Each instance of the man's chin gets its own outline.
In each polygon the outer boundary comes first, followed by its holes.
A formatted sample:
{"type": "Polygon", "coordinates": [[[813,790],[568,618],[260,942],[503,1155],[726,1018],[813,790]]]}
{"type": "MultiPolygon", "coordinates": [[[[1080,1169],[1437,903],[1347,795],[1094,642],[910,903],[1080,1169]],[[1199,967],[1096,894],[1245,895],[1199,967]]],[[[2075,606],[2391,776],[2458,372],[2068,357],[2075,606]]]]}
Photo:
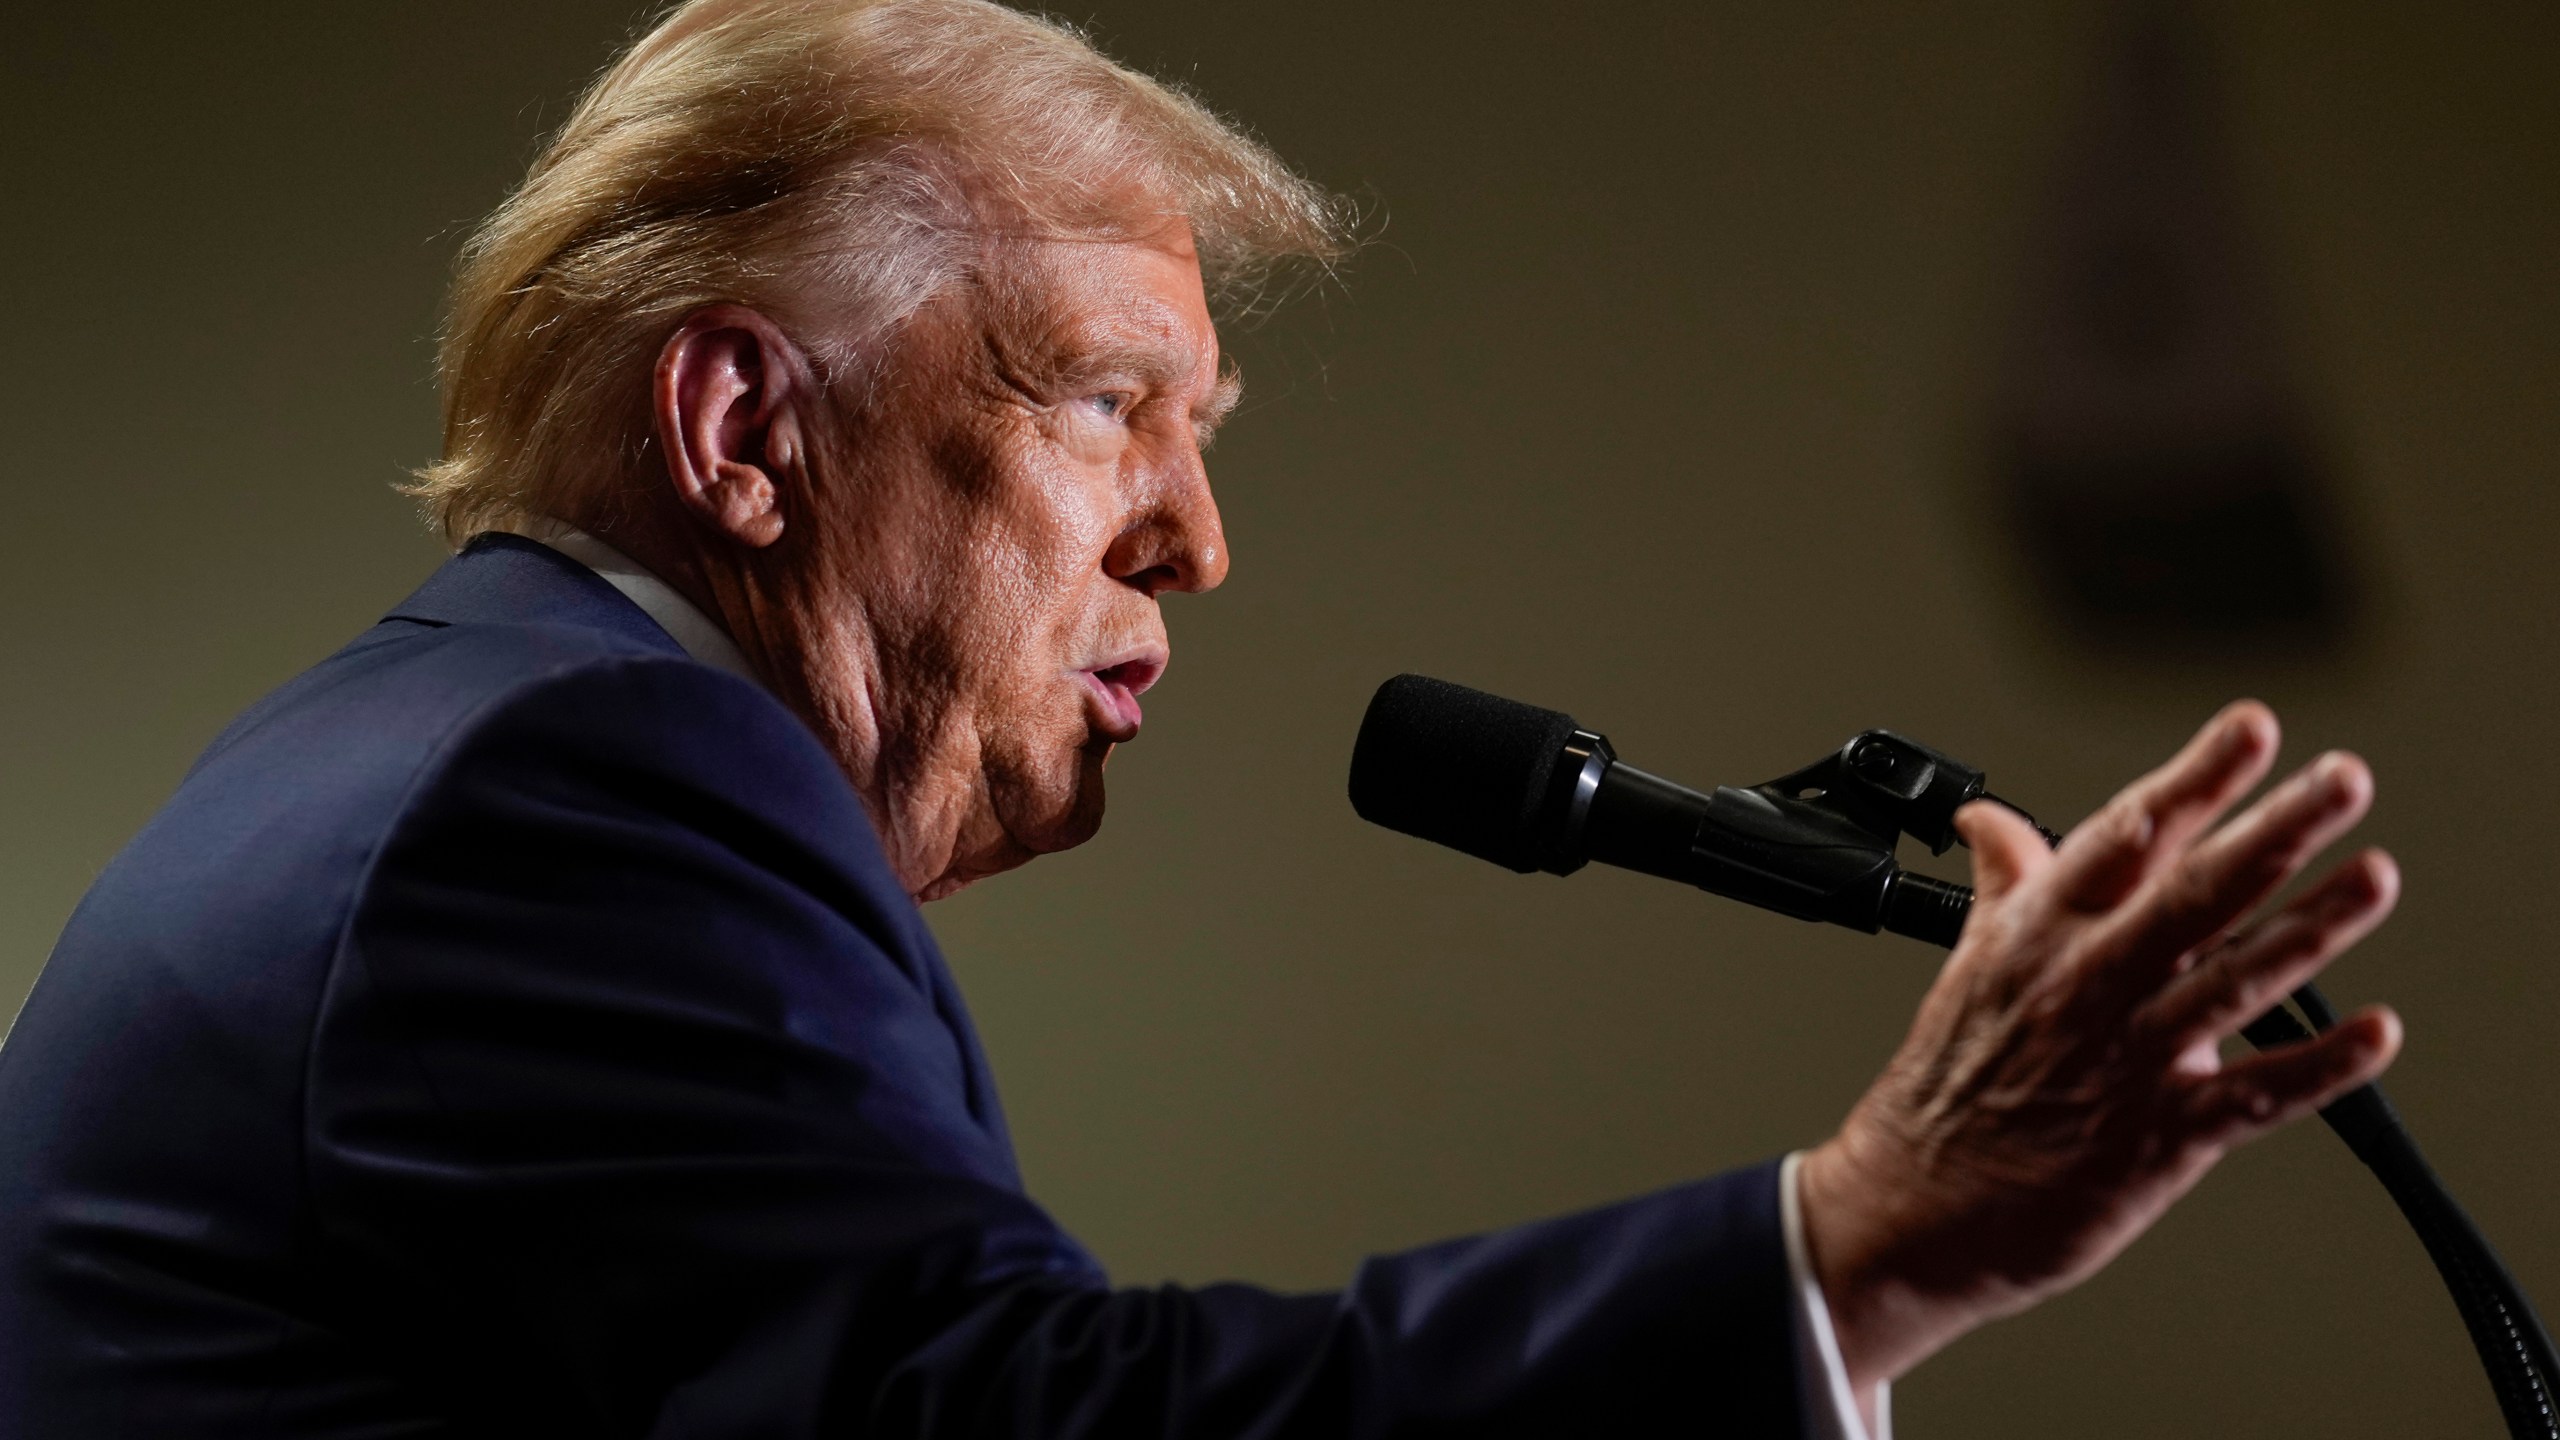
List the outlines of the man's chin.
{"type": "Polygon", "coordinates": [[[1093,838],[1101,827],[1106,801],[1099,761],[1087,763],[1066,804],[1041,807],[1041,813],[1000,814],[998,832],[992,842],[955,859],[950,869],[915,893],[919,903],[946,898],[984,879],[1016,869],[1041,855],[1074,848],[1093,838]]]}
{"type": "Polygon", "coordinates": [[[1013,832],[1031,854],[1054,853],[1079,846],[1093,838],[1100,831],[1106,806],[1105,783],[1098,758],[1085,765],[1068,803],[1038,825],[1016,828],[1013,832]]]}
{"type": "Polygon", "coordinates": [[[956,857],[950,868],[915,893],[917,902],[926,903],[947,898],[980,881],[1022,866],[1042,853],[1022,845],[1008,835],[1001,843],[983,848],[964,857],[956,857]]]}

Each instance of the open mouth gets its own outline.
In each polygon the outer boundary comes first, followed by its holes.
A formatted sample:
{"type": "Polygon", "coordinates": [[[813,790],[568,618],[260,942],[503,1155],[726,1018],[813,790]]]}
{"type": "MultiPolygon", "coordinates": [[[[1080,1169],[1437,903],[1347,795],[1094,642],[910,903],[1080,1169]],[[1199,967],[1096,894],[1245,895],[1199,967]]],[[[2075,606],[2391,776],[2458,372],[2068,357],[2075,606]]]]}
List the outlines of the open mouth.
{"type": "Polygon", "coordinates": [[[1101,712],[1101,730],[1111,741],[1124,742],[1135,737],[1144,718],[1138,697],[1156,682],[1165,669],[1165,660],[1151,656],[1139,656],[1080,672],[1101,712]]]}

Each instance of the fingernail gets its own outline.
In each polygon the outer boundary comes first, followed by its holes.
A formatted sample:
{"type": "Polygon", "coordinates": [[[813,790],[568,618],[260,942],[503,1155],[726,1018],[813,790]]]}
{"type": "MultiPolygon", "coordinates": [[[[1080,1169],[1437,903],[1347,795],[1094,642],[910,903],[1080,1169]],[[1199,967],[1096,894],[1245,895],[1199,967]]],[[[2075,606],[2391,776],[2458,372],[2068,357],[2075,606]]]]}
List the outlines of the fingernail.
{"type": "Polygon", "coordinates": [[[2346,909],[2359,910],[2369,907],[2379,899],[2383,891],[2383,882],[2370,865],[2357,865],[2349,872],[2350,878],[2346,890],[2346,909]]]}
{"type": "Polygon", "coordinates": [[[2339,787],[2333,772],[2323,761],[2315,760],[2298,771],[2276,790],[2272,798],[2299,797],[2300,801],[2321,804],[2333,800],[2339,787]]]}
{"type": "Polygon", "coordinates": [[[2377,1038],[2375,1048],[2379,1050],[2393,1049],[2405,1040],[2405,1027],[2401,1018],[2394,1009],[2386,1005],[2376,1005],[2371,1011],[2377,1023],[2377,1038]]]}
{"type": "Polygon", "coordinates": [[[2244,749],[2250,741],[2250,729],[2245,712],[2229,711],[2220,717],[2216,726],[2218,733],[2215,737],[2217,751],[2227,754],[2244,749]]]}
{"type": "Polygon", "coordinates": [[[2396,895],[2401,882],[2401,873],[2395,858],[2387,851],[2375,849],[2367,851],[2365,868],[2369,881],[2377,895],[2396,895]]]}
{"type": "Polygon", "coordinates": [[[2219,717],[2221,748],[2229,752],[2250,748],[2259,740],[2261,731],[2272,726],[2273,714],[2259,701],[2234,701],[2219,717]]]}

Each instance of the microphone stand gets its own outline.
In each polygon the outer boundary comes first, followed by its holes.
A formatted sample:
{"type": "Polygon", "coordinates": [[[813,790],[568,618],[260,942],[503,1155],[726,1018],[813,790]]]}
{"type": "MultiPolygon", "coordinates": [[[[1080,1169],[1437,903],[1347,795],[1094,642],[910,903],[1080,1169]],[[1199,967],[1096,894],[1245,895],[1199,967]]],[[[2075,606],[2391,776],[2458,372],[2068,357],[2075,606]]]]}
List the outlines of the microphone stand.
{"type": "MultiPolygon", "coordinates": [[[[1906,833],[1941,855],[1957,841],[1952,819],[1958,807],[1978,798],[2009,805],[1986,791],[1983,773],[1887,730],[1865,731],[1824,760],[1758,787],[1716,790],[1703,825],[1721,830],[1716,858],[1723,869],[1701,879],[1707,888],[1806,918],[1905,935],[1952,948],[1974,897],[1970,888],[1900,868],[1893,851],[1906,833]]],[[[2424,1245],[2459,1311],[2514,1440],[2560,1440],[2560,1409],[2554,1406],[2560,1359],[2530,1300],[2476,1224],[2437,1176],[2380,1088],[2369,1083],[2323,1108],[2321,1118],[2378,1179],[2424,1245]]],[[[2306,984],[2290,996],[2300,1018],[2280,1004],[2241,1029],[2260,1050],[2304,1040],[2335,1025],[2336,1015],[2317,987],[2306,984]]],[[[2060,837],[2038,825],[2050,845],[2060,837]]]]}

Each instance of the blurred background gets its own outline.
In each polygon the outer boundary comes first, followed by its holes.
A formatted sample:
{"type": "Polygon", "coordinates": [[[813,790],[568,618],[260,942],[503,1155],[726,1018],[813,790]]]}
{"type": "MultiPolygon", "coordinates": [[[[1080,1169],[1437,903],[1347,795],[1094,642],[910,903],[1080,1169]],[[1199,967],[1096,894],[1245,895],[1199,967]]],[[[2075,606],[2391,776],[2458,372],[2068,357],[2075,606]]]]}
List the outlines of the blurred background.
{"type": "MultiPolygon", "coordinates": [[[[2560,12],[2541,0],[2440,6],[2233,0],[2189,13],[2106,0],[1505,5],[1088,1],[1067,10],[1123,58],[1185,82],[1369,210],[1376,241],[1332,284],[1231,342],[1252,392],[1213,459],[1239,563],[1225,591],[1173,605],[1177,663],[1112,772],[1112,819],[1099,841],[931,909],[987,1035],[1034,1190],[1129,1283],[1239,1277],[1290,1288],[1339,1284],[1362,1254],[1597,1203],[1820,1140],[1896,1043],[1937,959],[1914,943],[1804,927],[1626,874],[1523,878],[1359,824],[1341,795],[1351,734],[1378,680],[1419,669],[1572,711],[1644,767],[1701,784],[1763,781],[1881,723],[1968,759],[2048,822],[2076,819],[2236,693],[2275,703],[2296,756],[2353,746],[2383,778],[2370,834],[2406,867],[2399,918],[2333,973],[2333,995],[2397,1004],[2411,1036],[2390,1084],[2419,1137],[2546,1307],[2560,1305],[2558,975],[2558,569],[2560,12]]],[[[628,0],[22,7],[0,56],[1,423],[11,501],[0,556],[0,1012],[13,1011],[82,890],[230,715],[370,622],[440,557],[392,485],[436,446],[430,338],[451,253],[644,13],[628,0]]],[[[2324,1131],[2308,1126],[2233,1157],[2154,1233],[2083,1290],[1942,1354],[1897,1391],[1904,1435],[2496,1434],[2497,1420],[2448,1302],[2385,1198],[2324,1131]]]]}

